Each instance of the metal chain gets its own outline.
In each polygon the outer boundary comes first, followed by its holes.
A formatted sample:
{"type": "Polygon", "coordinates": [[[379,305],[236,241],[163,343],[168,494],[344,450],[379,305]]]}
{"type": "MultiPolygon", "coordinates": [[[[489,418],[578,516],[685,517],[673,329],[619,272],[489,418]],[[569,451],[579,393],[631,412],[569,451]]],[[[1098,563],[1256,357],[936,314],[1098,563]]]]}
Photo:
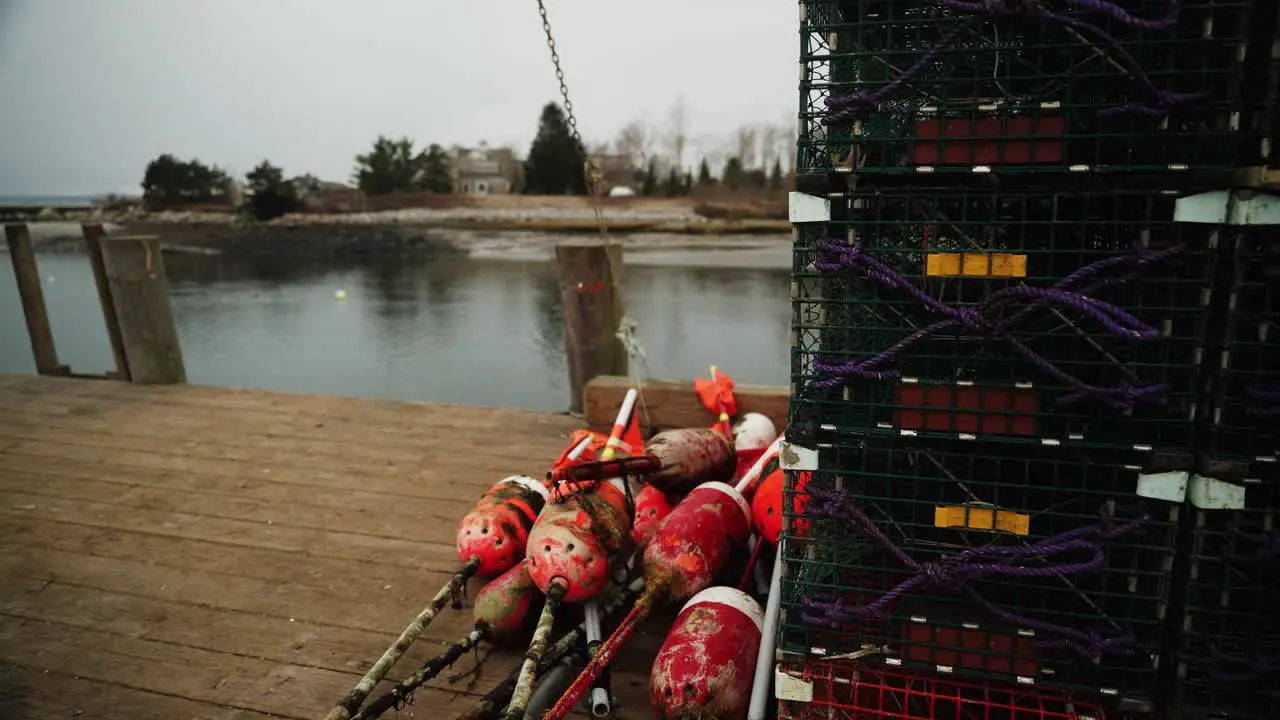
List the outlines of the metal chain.
{"type": "Polygon", "coordinates": [[[576,116],[569,95],[565,78],[544,0],[537,0],[538,7],[545,35],[566,113],[569,130],[584,159],[584,180],[589,194],[592,200],[593,212],[596,218],[599,233],[604,241],[607,232],[599,199],[602,182],[601,172],[595,164],[583,142],[578,128],[576,116]]]}
{"type": "MultiPolygon", "coordinates": [[[[607,231],[600,199],[603,182],[602,174],[581,139],[572,103],[570,99],[553,33],[548,17],[544,0],[536,0],[564,106],[570,133],[583,156],[583,174],[602,244],[608,244],[607,231]]],[[[631,360],[637,360],[645,367],[643,376],[634,362],[630,363],[638,394],[640,409],[646,425],[652,426],[644,389],[644,376],[649,374],[643,351],[636,336],[636,322],[624,314],[616,336],[631,360]]],[[[608,253],[611,272],[615,280],[621,277],[621,268],[614,264],[612,253],[608,253]]]]}

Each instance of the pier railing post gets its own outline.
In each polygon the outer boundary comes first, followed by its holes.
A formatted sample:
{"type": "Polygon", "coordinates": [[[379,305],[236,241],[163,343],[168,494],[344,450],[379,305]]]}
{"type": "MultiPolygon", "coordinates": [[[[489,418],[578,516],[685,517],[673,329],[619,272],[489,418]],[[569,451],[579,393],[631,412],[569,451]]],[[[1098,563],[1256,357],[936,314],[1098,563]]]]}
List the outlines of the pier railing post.
{"type": "Polygon", "coordinates": [[[119,320],[116,312],[104,261],[102,247],[102,239],[105,235],[103,225],[95,223],[83,223],[82,234],[85,241],[102,313],[116,368],[114,377],[127,381],[130,377],[119,320]]]}
{"type": "Polygon", "coordinates": [[[68,369],[59,364],[51,326],[42,290],[32,241],[26,224],[17,223],[5,225],[6,239],[38,374],[43,375],[65,375],[68,369]]]}
{"type": "Polygon", "coordinates": [[[132,382],[142,384],[176,384],[187,382],[175,321],[172,312],[164,266],[157,237],[138,235],[107,235],[100,238],[103,264],[120,333],[125,362],[132,382]]]}
{"type": "Polygon", "coordinates": [[[583,412],[584,388],[591,379],[600,375],[627,375],[627,353],[617,335],[625,310],[621,289],[622,249],[618,244],[558,244],[556,251],[564,318],[570,389],[570,412],[583,412]]]}

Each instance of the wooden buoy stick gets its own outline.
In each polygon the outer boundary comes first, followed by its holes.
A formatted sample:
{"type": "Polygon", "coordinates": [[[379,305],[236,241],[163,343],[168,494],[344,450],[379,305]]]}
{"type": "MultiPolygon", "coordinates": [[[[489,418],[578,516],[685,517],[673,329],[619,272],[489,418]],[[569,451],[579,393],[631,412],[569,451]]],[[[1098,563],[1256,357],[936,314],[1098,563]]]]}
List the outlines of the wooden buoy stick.
{"type": "MultiPolygon", "coordinates": [[[[454,720],[493,720],[512,696],[522,667],[511,672],[509,676],[483,696],[474,701],[468,709],[454,718],[454,720]]],[[[553,665],[573,651],[585,636],[585,624],[581,624],[576,628],[566,633],[562,638],[549,648],[537,666],[537,675],[543,674],[553,665]]],[[[635,579],[622,592],[617,593],[604,609],[607,615],[630,603],[644,591],[645,583],[643,579],[635,579]]]]}
{"type": "Polygon", "coordinates": [[[526,654],[509,703],[503,715],[504,720],[522,720],[532,694],[533,684],[543,657],[547,654],[550,634],[553,627],[556,613],[568,589],[565,584],[557,582],[548,589],[545,603],[528,650],[526,654]]]}
{"type": "Polygon", "coordinates": [[[451,644],[444,653],[431,660],[418,670],[403,680],[390,691],[370,703],[354,716],[353,720],[371,720],[379,717],[386,711],[407,700],[416,689],[451,665],[485,639],[488,634],[487,626],[480,626],[459,641],[451,644]]]}
{"type": "Polygon", "coordinates": [[[478,558],[472,558],[462,565],[449,581],[409,625],[354,687],[326,716],[326,720],[350,720],[365,699],[436,616],[452,596],[458,593],[478,567],[480,562],[478,558]]]}

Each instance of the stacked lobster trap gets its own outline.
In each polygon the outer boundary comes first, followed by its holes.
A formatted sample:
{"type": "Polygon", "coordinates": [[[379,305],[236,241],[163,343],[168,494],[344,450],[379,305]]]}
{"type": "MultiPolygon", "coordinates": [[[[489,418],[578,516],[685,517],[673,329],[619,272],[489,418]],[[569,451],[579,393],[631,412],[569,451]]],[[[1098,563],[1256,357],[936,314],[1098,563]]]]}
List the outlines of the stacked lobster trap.
{"type": "Polygon", "coordinates": [[[1252,191],[1276,158],[1278,3],[1249,0],[811,0],[801,5],[802,74],[793,276],[792,399],[778,696],[787,717],[1050,719],[1154,716],[1279,718],[1280,636],[1262,626],[1280,627],[1280,542],[1276,423],[1280,418],[1280,284],[1280,221],[1273,196],[1252,191]]]}

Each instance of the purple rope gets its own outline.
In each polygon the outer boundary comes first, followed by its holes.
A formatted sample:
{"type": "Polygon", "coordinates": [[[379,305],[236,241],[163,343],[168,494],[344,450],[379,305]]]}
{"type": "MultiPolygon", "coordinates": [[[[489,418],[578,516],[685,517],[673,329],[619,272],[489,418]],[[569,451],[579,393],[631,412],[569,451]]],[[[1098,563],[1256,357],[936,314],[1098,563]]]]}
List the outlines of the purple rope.
{"type": "Polygon", "coordinates": [[[1210,659],[1207,670],[1210,677],[1225,684],[1238,686],[1251,684],[1271,675],[1280,674],[1280,658],[1268,657],[1258,652],[1242,653],[1226,653],[1215,647],[1209,650],[1210,659]]]}
{"type": "Polygon", "coordinates": [[[1032,364],[1072,389],[1071,393],[1055,401],[1058,406],[1093,398],[1116,410],[1127,411],[1140,402],[1163,403],[1166,385],[1121,383],[1109,388],[1093,386],[1067,373],[1014,336],[1010,330],[1034,312],[1050,306],[1063,306],[1093,319],[1116,336],[1145,340],[1158,338],[1160,333],[1115,305],[1089,297],[1087,293],[1129,278],[1148,266],[1163,261],[1185,250],[1181,245],[1155,252],[1140,250],[1131,254],[1107,258],[1079,269],[1049,288],[1018,286],[998,290],[972,306],[952,307],[928,295],[883,262],[869,255],[861,243],[852,245],[830,240],[820,240],[814,265],[822,273],[837,273],[850,268],[887,287],[901,290],[944,319],[922,328],[869,359],[845,362],[813,361],[814,372],[828,377],[814,382],[816,388],[834,388],[846,384],[849,379],[877,380],[896,379],[900,373],[885,368],[910,348],[941,332],[956,330],[1003,341],[1032,364]],[[1102,271],[1125,266],[1127,273],[1117,278],[1105,279],[1098,277],[1102,271]],[[1005,312],[1013,306],[1022,308],[1003,318],[1005,312]]]}
{"type": "MultiPolygon", "coordinates": [[[[852,95],[827,98],[826,105],[833,110],[822,121],[829,125],[848,123],[862,117],[913,81],[966,33],[981,24],[983,18],[1015,17],[1052,23],[1072,29],[1095,40],[1110,49],[1145,93],[1147,101],[1101,110],[1101,116],[1133,114],[1156,118],[1193,108],[1207,99],[1203,93],[1176,93],[1158,88],[1133,55],[1113,36],[1090,22],[1048,9],[1042,0],[940,0],[940,4],[947,9],[972,16],[949,32],[913,64],[894,79],[873,92],[861,90],[852,95]]],[[[1137,30],[1164,30],[1176,25],[1180,9],[1177,0],[1167,0],[1167,13],[1154,21],[1135,17],[1111,0],[1065,0],[1069,8],[1106,15],[1118,24],[1137,30]]]]}
{"type": "Polygon", "coordinates": [[[1273,564],[1280,563],[1280,531],[1250,532],[1232,524],[1228,529],[1227,533],[1233,540],[1229,554],[1229,559],[1236,562],[1273,564]]]}
{"type": "Polygon", "coordinates": [[[1135,531],[1147,517],[1117,526],[1106,513],[1100,513],[1099,523],[1077,528],[1025,546],[991,546],[969,549],[936,561],[920,563],[892,542],[869,517],[858,508],[849,494],[811,485],[809,513],[813,517],[828,517],[851,523],[862,532],[879,542],[892,556],[915,574],[869,604],[857,606],[840,599],[804,598],[805,620],[819,625],[836,626],[855,621],[886,616],[888,607],[899,598],[915,590],[950,588],[961,591],[997,618],[1011,625],[1031,629],[1045,636],[1037,642],[1044,649],[1067,649],[1092,660],[1106,654],[1130,655],[1137,649],[1137,640],[1129,634],[1107,634],[1093,630],[1086,631],[1024,616],[995,605],[971,585],[975,580],[1005,577],[1048,577],[1094,571],[1104,568],[1105,554],[1097,541],[1115,539],[1135,531]],[[1086,554],[1086,559],[1050,561],[1054,557],[1074,552],[1086,554]],[[1039,558],[1046,562],[1033,564],[1039,558]]]}
{"type": "Polygon", "coordinates": [[[1280,387],[1268,386],[1253,386],[1246,389],[1246,414],[1264,417],[1280,415],[1280,387]]]}

